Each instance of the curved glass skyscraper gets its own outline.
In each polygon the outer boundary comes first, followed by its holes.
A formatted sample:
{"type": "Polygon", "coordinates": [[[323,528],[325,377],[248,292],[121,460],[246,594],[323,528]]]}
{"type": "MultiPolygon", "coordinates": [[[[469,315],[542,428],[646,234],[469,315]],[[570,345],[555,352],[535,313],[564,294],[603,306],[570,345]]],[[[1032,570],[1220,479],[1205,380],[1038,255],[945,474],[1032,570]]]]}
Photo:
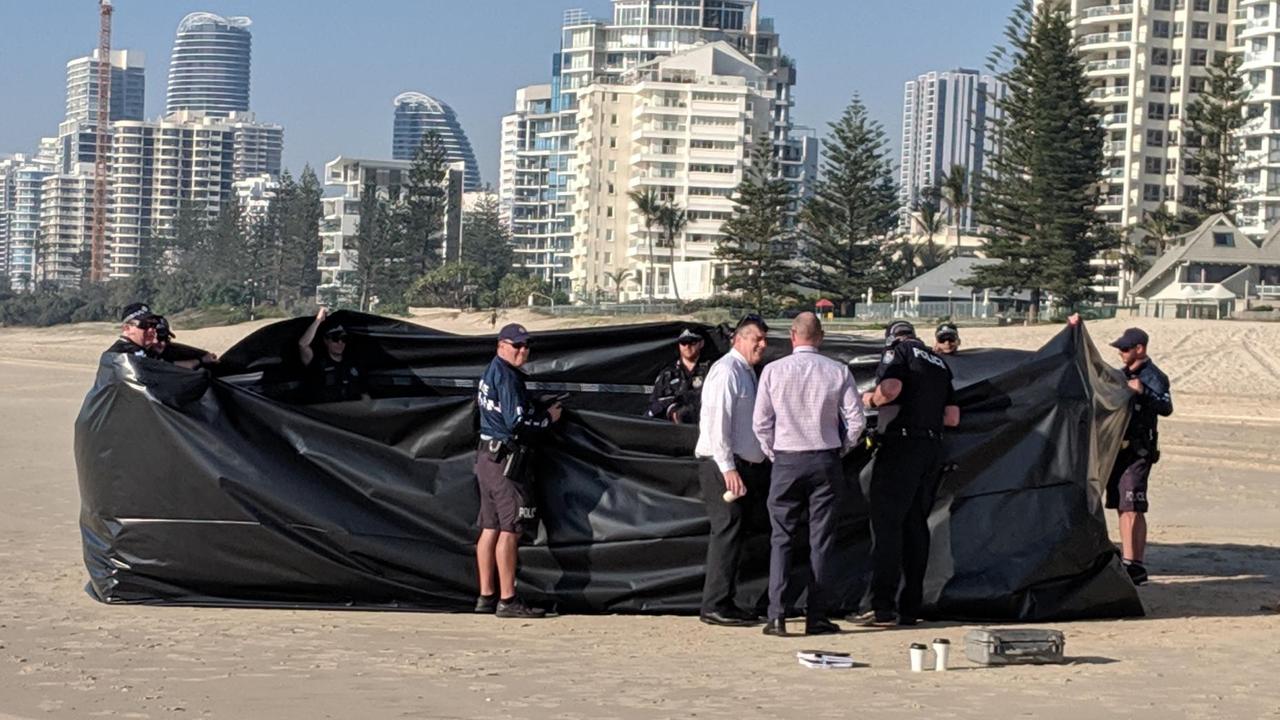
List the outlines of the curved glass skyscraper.
{"type": "Polygon", "coordinates": [[[181,110],[203,111],[212,116],[226,116],[233,112],[249,111],[251,36],[248,28],[252,21],[246,17],[227,18],[206,12],[188,14],[179,24],[170,63],[166,103],[166,115],[181,110]]]}
{"type": "Polygon", "coordinates": [[[445,103],[424,94],[416,92],[406,92],[396,97],[394,102],[395,108],[392,158],[398,160],[413,160],[422,137],[429,131],[435,130],[443,140],[448,160],[465,162],[464,191],[478,191],[481,186],[478,164],[470,143],[452,108],[445,103]]]}

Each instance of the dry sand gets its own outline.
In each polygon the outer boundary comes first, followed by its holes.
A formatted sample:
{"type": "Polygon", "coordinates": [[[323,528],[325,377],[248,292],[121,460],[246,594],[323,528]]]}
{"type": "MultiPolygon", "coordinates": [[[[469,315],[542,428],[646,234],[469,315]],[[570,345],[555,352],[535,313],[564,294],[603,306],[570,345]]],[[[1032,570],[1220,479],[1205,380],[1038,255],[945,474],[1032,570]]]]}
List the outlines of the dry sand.
{"type": "MultiPolygon", "coordinates": [[[[1174,382],[1176,415],[1161,426],[1166,456],[1153,475],[1150,564],[1153,580],[1139,591],[1150,614],[1144,619],[1053,624],[1067,633],[1070,665],[998,669],[973,668],[961,658],[951,674],[907,673],[906,644],[942,636],[958,643],[969,626],[945,624],[909,630],[857,631],[819,640],[763,638],[757,629],[714,629],[687,617],[565,617],[536,622],[514,622],[467,615],[133,607],[107,607],[86,596],[77,525],[78,501],[71,448],[73,420],[91,380],[96,356],[115,334],[108,324],[91,324],[44,330],[0,329],[0,554],[7,590],[0,594],[0,718],[173,717],[270,718],[705,718],[836,717],[997,718],[1009,717],[1280,718],[1280,613],[1259,609],[1280,599],[1280,352],[1280,325],[1199,321],[1146,321],[1154,356],[1174,382]],[[809,670],[796,665],[793,651],[814,646],[849,651],[866,666],[848,671],[809,670]]],[[[1057,327],[962,329],[966,346],[1038,347],[1057,327]]],[[[183,332],[180,340],[221,352],[261,323],[183,332]]],[[[489,332],[487,316],[426,312],[418,322],[460,332],[489,332]]],[[[1117,335],[1125,320],[1089,324],[1097,341],[1117,335]]],[[[582,322],[540,320],[519,311],[503,318],[526,321],[534,329],[582,322]]]]}

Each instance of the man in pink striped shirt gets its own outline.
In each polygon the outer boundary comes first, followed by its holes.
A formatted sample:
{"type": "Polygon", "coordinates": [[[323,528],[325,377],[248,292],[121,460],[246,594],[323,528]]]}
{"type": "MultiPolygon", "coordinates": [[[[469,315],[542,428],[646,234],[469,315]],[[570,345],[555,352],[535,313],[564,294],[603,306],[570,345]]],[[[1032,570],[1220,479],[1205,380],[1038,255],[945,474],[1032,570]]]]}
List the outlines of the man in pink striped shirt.
{"type": "Polygon", "coordinates": [[[834,548],[837,513],[849,489],[842,470],[841,450],[857,442],[866,423],[853,375],[845,365],[817,353],[823,338],[821,323],[812,312],[797,315],[791,326],[792,355],[766,365],[759,382],[753,416],[753,429],[766,456],[773,461],[768,507],[772,527],[767,635],[785,635],[785,613],[794,538],[805,529],[801,518],[808,509],[811,578],[806,609],[806,635],[837,633],[840,628],[826,618],[832,582],[830,562],[834,548]]]}

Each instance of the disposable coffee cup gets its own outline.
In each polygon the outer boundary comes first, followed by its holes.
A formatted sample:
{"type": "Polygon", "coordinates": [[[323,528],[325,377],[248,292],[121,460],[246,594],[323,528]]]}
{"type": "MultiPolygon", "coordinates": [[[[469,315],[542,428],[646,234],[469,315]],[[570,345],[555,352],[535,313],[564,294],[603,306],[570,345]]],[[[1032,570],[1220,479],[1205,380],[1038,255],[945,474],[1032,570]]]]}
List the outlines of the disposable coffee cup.
{"type": "Polygon", "coordinates": [[[948,668],[948,663],[950,648],[950,641],[944,638],[935,638],[932,642],[932,646],[935,656],[935,671],[946,671],[948,668]]]}
{"type": "Polygon", "coordinates": [[[912,643],[909,649],[911,672],[923,672],[925,657],[927,650],[925,645],[918,643],[912,643]]]}
{"type": "Polygon", "coordinates": [[[723,494],[723,500],[728,503],[735,502],[740,496],[735,493],[731,490],[726,490],[723,494]]]}

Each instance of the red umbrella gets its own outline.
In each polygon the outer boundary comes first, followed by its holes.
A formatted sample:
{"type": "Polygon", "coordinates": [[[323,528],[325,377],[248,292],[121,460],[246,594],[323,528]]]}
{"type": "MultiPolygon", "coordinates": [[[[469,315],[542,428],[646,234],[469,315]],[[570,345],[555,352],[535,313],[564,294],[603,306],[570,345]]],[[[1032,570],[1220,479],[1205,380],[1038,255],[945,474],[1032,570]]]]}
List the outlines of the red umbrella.
{"type": "Polygon", "coordinates": [[[826,298],[818,300],[815,304],[815,307],[819,309],[831,309],[835,307],[834,303],[826,298]]]}

